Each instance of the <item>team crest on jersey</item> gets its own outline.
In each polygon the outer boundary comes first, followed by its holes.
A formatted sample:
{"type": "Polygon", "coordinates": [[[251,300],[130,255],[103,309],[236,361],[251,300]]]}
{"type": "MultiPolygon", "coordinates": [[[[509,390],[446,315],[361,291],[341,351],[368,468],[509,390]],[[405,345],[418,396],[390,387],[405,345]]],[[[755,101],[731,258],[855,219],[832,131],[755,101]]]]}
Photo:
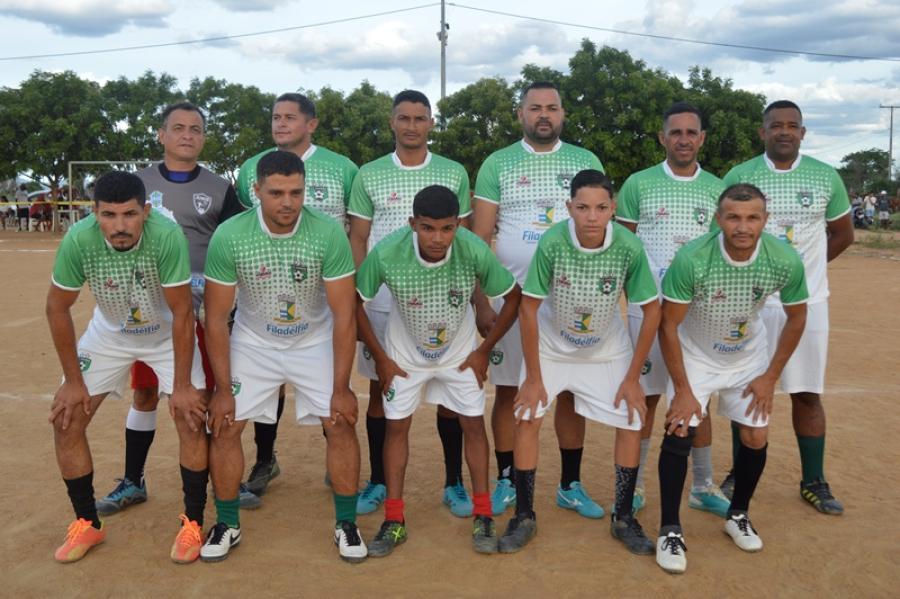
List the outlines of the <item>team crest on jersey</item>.
{"type": "Polygon", "coordinates": [[[260,267],[255,276],[255,280],[260,280],[270,278],[273,272],[264,265],[260,267]]]}
{"type": "Polygon", "coordinates": [[[156,209],[160,209],[162,206],[163,193],[157,190],[155,190],[149,194],[150,203],[152,208],[156,209]]]}
{"type": "Polygon", "coordinates": [[[211,206],[212,198],[205,194],[201,193],[193,194],[193,205],[197,212],[201,215],[205,214],[211,206]]]}
{"type": "Polygon", "coordinates": [[[110,278],[110,279],[105,280],[103,286],[107,289],[114,291],[118,290],[120,286],[120,285],[110,278]]]}
{"type": "Polygon", "coordinates": [[[652,363],[650,359],[648,358],[645,362],[643,366],[641,371],[641,375],[648,375],[651,371],[652,367],[652,363]]]}
{"type": "Polygon", "coordinates": [[[557,182],[559,186],[566,190],[570,189],[571,180],[574,176],[574,174],[570,172],[560,172],[557,178],[557,182]]]}
{"type": "Polygon", "coordinates": [[[463,295],[462,291],[456,288],[451,287],[448,293],[448,300],[449,304],[453,307],[459,307],[463,305],[463,295]]]}
{"type": "Polygon", "coordinates": [[[416,308],[421,308],[424,304],[417,298],[419,297],[413,296],[406,304],[407,307],[416,308]]]}
{"type": "Polygon", "coordinates": [[[699,206],[694,208],[694,217],[696,222],[700,225],[707,225],[709,222],[709,209],[699,206]]]}
{"type": "Polygon", "coordinates": [[[392,383],[385,394],[384,392],[384,397],[385,401],[390,402],[394,400],[396,392],[395,387],[392,383]]]}
{"type": "Polygon", "coordinates": [[[602,293],[606,295],[610,295],[612,293],[616,290],[616,278],[612,276],[608,276],[600,278],[599,282],[599,286],[602,293]]]}
{"type": "Polygon", "coordinates": [[[371,360],[372,356],[371,352],[368,347],[364,345],[363,348],[363,355],[366,360],[371,360]]]}
{"type": "Polygon", "coordinates": [[[242,383],[238,377],[231,377],[231,391],[233,396],[237,396],[240,392],[242,387],[242,383]]]}
{"type": "Polygon", "coordinates": [[[298,262],[295,261],[291,263],[291,269],[293,280],[297,283],[301,283],[307,279],[308,275],[308,267],[298,262]]]}
{"type": "Polygon", "coordinates": [[[525,174],[517,179],[514,186],[521,188],[530,187],[532,183],[525,174]]]}
{"type": "Polygon", "coordinates": [[[813,202],[814,196],[814,191],[810,190],[799,190],[797,193],[797,200],[799,204],[805,208],[811,207],[813,202]]]}
{"type": "Polygon", "coordinates": [[[134,272],[134,278],[139,286],[146,291],[147,287],[143,270],[137,269],[134,272]]]}
{"type": "Polygon", "coordinates": [[[729,337],[725,338],[726,341],[739,341],[745,338],[747,333],[748,320],[748,316],[735,316],[730,319],[731,330],[730,331],[729,337]]]}
{"type": "Polygon", "coordinates": [[[557,287],[562,287],[569,288],[571,287],[571,283],[567,275],[563,274],[557,278],[555,282],[557,287]]]}
{"type": "Polygon", "coordinates": [[[504,358],[504,352],[500,349],[495,347],[491,351],[489,355],[489,360],[492,365],[497,365],[501,364],[504,358]]]}
{"type": "Polygon", "coordinates": [[[394,191],[388,195],[386,200],[388,204],[396,204],[402,202],[402,198],[400,194],[394,191]]]}
{"type": "Polygon", "coordinates": [[[758,285],[754,285],[752,288],[752,297],[753,301],[758,301],[762,299],[764,292],[762,288],[758,285]]]}
{"type": "Polygon", "coordinates": [[[573,325],[570,329],[573,332],[581,334],[586,334],[592,332],[591,323],[593,310],[591,307],[577,306],[573,309],[575,314],[573,325]]]}
{"type": "Polygon", "coordinates": [[[279,305],[279,317],[275,321],[288,323],[296,321],[296,298],[294,295],[286,294],[279,294],[277,297],[279,305]]]}
{"type": "Polygon", "coordinates": [[[711,298],[711,302],[722,302],[727,300],[727,296],[722,289],[718,289],[715,293],[711,298]]]}
{"type": "Polygon", "coordinates": [[[777,222],[777,224],[781,231],[778,236],[782,240],[792,245],[794,244],[793,235],[794,237],[794,220],[790,219],[782,219],[777,222]]]}
{"type": "Polygon", "coordinates": [[[554,221],[555,201],[549,200],[541,200],[537,202],[537,220],[531,224],[542,226],[548,226],[552,225],[554,221]]]}
{"type": "Polygon", "coordinates": [[[312,198],[317,201],[323,201],[329,198],[329,191],[327,186],[321,185],[313,185],[309,187],[311,194],[312,198]]]}
{"type": "Polygon", "coordinates": [[[126,326],[138,325],[146,323],[142,318],[140,302],[128,302],[129,312],[126,321],[126,326]]]}
{"type": "Polygon", "coordinates": [[[78,355],[79,364],[79,368],[81,372],[86,372],[90,367],[92,363],[92,359],[89,353],[85,352],[79,352],[78,355]]]}
{"type": "Polygon", "coordinates": [[[669,211],[663,206],[660,206],[660,207],[655,214],[655,218],[667,218],[671,215],[669,211]]]}
{"type": "Polygon", "coordinates": [[[441,322],[436,323],[430,323],[428,327],[429,342],[425,345],[431,349],[441,347],[446,343],[447,323],[441,322]]]}

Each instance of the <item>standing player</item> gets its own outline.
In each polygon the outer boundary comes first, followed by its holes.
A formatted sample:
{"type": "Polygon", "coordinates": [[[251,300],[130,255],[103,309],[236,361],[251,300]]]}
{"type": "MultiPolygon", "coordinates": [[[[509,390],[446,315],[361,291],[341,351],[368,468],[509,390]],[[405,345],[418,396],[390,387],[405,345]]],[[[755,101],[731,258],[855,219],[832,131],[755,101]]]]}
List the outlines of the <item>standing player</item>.
{"type": "MultiPolygon", "coordinates": [[[[759,133],[765,143],[765,153],[733,168],[724,179],[726,185],[744,182],[756,185],[765,195],[770,215],[766,230],[796,248],[804,264],[810,296],[807,325],[797,350],[782,373],[782,390],[791,395],[793,424],[799,447],[802,470],[800,496],[824,514],[842,515],[844,507],[833,495],[824,475],[824,459],[826,424],[821,395],[824,391],[829,326],[828,303],[827,262],[836,258],[853,242],[854,234],[846,188],[834,168],[799,152],[805,132],[799,107],[791,101],[776,101],[765,109],[759,133]]],[[[770,354],[784,323],[784,317],[776,296],[772,296],[762,314],[769,337],[770,354]]],[[[729,496],[734,478],[730,475],[721,486],[724,493],[729,496]]],[[[738,432],[734,427],[731,434],[736,437],[738,432]]]]}
{"type": "MultiPolygon", "coordinates": [[[[272,113],[272,135],[276,147],[252,157],[241,166],[236,186],[238,195],[243,205],[250,209],[260,203],[252,189],[256,180],[256,167],[261,157],[277,149],[294,153],[304,161],[306,190],[305,203],[332,217],[343,226],[347,223],[346,206],[349,200],[352,183],[359,169],[350,159],[312,143],[311,137],[318,125],[315,103],[300,93],[284,93],[276,99],[272,113]]],[[[271,480],[280,474],[274,450],[278,426],[284,407],[284,387],[279,392],[276,423],[254,422],[254,438],[257,448],[257,455],[246,485],[248,490],[258,495],[265,493],[271,480]]]]}
{"type": "Polygon", "coordinates": [[[181,517],[183,524],[171,552],[171,560],[182,564],[197,560],[206,499],[207,443],[204,425],[206,408],[203,373],[194,336],[194,320],[191,307],[188,244],[179,226],[152,210],[145,202],[144,184],[133,174],[114,171],[96,181],[95,214],[74,225],[63,239],[54,264],[53,281],[47,299],[47,315],[53,340],[64,372],[64,380],[53,401],[50,420],[54,427],[57,460],[77,518],[69,528],[65,543],[56,550],[56,561],[66,563],[80,560],[91,547],[104,541],[107,532],[95,506],[92,459],[85,431],[101,402],[108,396],[122,396],[130,367],[137,360],[143,360],[158,376],[179,434],[181,475],[184,492],[185,512],[181,517]],[[93,318],[77,344],[70,310],[86,281],[97,303],[93,318]]]}
{"type": "MultiPolygon", "coordinates": [[[[142,179],[147,193],[147,201],[154,209],[181,225],[189,245],[191,268],[191,288],[197,335],[206,375],[206,389],[211,390],[214,382],[206,354],[206,347],[200,313],[204,288],[203,271],[210,237],[219,225],[242,210],[235,193],[228,181],[199,166],[197,161],[205,142],[205,118],[198,107],[187,101],[166,107],[162,115],[162,125],[158,132],[158,138],[164,150],[164,162],[135,173],[142,179]]],[[[126,420],[125,472],[116,488],[96,504],[101,516],[115,514],[130,505],[147,501],[147,491],[144,479],[144,467],[155,433],[159,400],[157,378],[153,370],[142,362],[136,362],[132,370],[133,403],[126,420]]],[[[245,492],[244,496],[250,507],[258,507],[259,503],[250,493],[245,492]]],[[[208,480],[208,471],[191,474],[199,482],[208,480]]]]}
{"type": "MultiPolygon", "coordinates": [[[[498,232],[495,250],[500,262],[511,271],[520,285],[524,285],[529,266],[540,236],[553,224],[565,218],[571,180],[578,172],[589,168],[603,171],[602,163],[590,152],[563,142],[559,138],[565,115],[558,89],[552,83],[535,82],[523,92],[517,115],[523,130],[523,140],[488,156],[476,180],[473,231],[489,244],[497,226],[498,232]]],[[[516,502],[513,478],[515,423],[512,406],[517,393],[523,361],[519,325],[515,324],[508,334],[499,342],[492,357],[491,380],[497,387],[491,421],[499,479],[492,495],[494,514],[498,515],[516,502]]],[[[601,518],[605,512],[584,492],[580,474],[585,432],[585,418],[575,412],[572,393],[564,392],[556,404],[555,425],[561,454],[562,472],[557,494],[557,504],[589,518],[601,518]]],[[[476,296],[476,309],[481,335],[488,335],[500,303],[492,307],[479,292],[476,296]]]]}
{"type": "Polygon", "coordinates": [[[303,161],[291,152],[275,151],[259,159],[254,189],[260,200],[259,207],[221,226],[213,236],[205,272],[207,277],[206,307],[210,354],[217,385],[210,402],[210,467],[216,494],[217,521],[200,553],[202,561],[219,562],[242,540],[239,519],[239,489],[244,466],[241,433],[248,420],[275,423],[278,409],[276,390],[287,382],[295,388],[295,407],[298,423],[321,424],[327,432],[326,464],[332,480],[336,517],[334,540],[343,561],[362,562],[368,553],[355,524],[360,453],[355,428],[358,413],[357,400],[349,385],[356,331],[353,257],[343,228],[328,216],[304,206],[305,183],[303,161]],[[228,322],[237,290],[240,294],[233,332],[229,334],[228,322]]]}
{"type": "Polygon", "coordinates": [[[30,227],[29,218],[30,207],[29,206],[29,199],[26,184],[21,184],[15,193],[14,198],[16,206],[16,213],[18,221],[18,231],[29,231],[30,227]]]}
{"type": "Polygon", "coordinates": [[[794,250],[763,230],[768,216],[764,194],[753,185],[741,184],[729,187],[721,194],[715,216],[721,231],[703,235],[677,253],[663,280],[664,303],[659,340],[671,378],[667,395],[669,404],[658,465],[662,516],[657,548],[657,563],[666,571],[682,574],[687,566],[679,510],[692,440],[700,420],[706,418],[711,394],[719,394],[719,413],[729,418],[740,431],[740,443],[734,467],[735,486],[724,529],[741,549],[752,553],[762,549],[762,542],[748,519],[748,506],[766,463],[768,419],[772,410],[775,383],[800,340],[806,320],[808,294],[802,261],[794,250]],[[770,296],[779,292],[786,319],[770,361],[767,350],[767,331],[759,315],[770,296]]]}
{"type": "Polygon", "coordinates": [[[483,388],[491,349],[515,320],[521,292],[512,275],[502,267],[484,242],[467,230],[458,230],[460,208],[454,191],[435,184],[416,193],[408,226],[397,230],[376,245],[363,262],[359,270],[358,291],[363,302],[374,299],[383,284],[388,288],[392,301],[383,344],[374,333],[362,304],[358,311],[359,335],[375,360],[388,421],[384,449],[386,481],[385,521],[368,549],[371,556],[386,556],[407,539],[403,495],[405,474],[409,453],[408,435],[413,415],[424,387],[426,402],[442,404],[457,414],[466,439],[466,458],[473,485],[474,508],[473,541],[476,552],[496,553],[498,543],[489,495],[489,447],[484,423],[485,393],[483,388]],[[487,296],[507,298],[492,332],[478,346],[474,314],[470,304],[477,280],[487,296]]]}
{"type": "MultiPolygon", "coordinates": [[[[396,151],[363,166],[354,182],[348,209],[350,217],[350,241],[358,268],[367,253],[376,243],[398,228],[405,226],[412,215],[412,202],[418,192],[429,185],[443,185],[456,193],[460,209],[460,224],[465,227],[471,211],[468,176],[462,165],[432,153],[428,149],[428,136],[434,125],[429,99],[419,91],[405,90],[394,98],[390,126],[396,137],[396,151]]],[[[379,383],[371,350],[361,342],[358,358],[359,373],[370,380],[366,427],[368,436],[371,477],[360,497],[359,514],[373,512],[386,495],[383,455],[386,421],[379,383]]],[[[462,483],[462,430],[457,416],[441,404],[437,410],[437,427],[444,451],[445,465],[445,485],[442,499],[458,517],[472,516],[473,505],[462,483]]],[[[366,306],[367,314],[380,344],[384,347],[384,336],[390,308],[390,293],[384,288],[366,306]]]]}
{"type": "Polygon", "coordinates": [[[573,394],[577,413],[616,428],[615,453],[615,503],[610,532],[636,554],[652,554],[653,546],[633,514],[634,493],[640,454],[640,429],[646,414],[645,398],[640,383],[640,375],[659,322],[658,296],[641,242],[628,229],[611,222],[615,207],[611,180],[598,170],[586,169],[571,180],[571,201],[566,204],[571,219],[555,224],[541,237],[528,273],[519,312],[524,363],[519,392],[516,398],[515,467],[516,512],[499,543],[501,553],[517,552],[538,532],[533,504],[540,426],[555,395],[565,390],[573,394]],[[645,317],[634,349],[618,313],[618,303],[623,290],[630,301],[641,306],[645,317]]]}
{"type": "MultiPolygon", "coordinates": [[[[678,102],[667,108],[663,116],[663,127],[658,139],[666,152],[666,159],[660,164],[631,175],[620,190],[616,220],[635,233],[643,243],[658,289],[663,276],[676,253],[685,243],[709,231],[718,198],[724,186],[718,178],[704,171],[697,162],[697,156],[705,138],[699,110],[693,104],[678,102]]],[[[708,419],[700,423],[691,453],[693,482],[689,503],[692,508],[711,511],[725,518],[729,502],[714,483],[711,452],[712,430],[708,419]]],[[[642,509],[645,505],[644,471],[656,409],[661,394],[666,391],[668,376],[657,340],[655,338],[640,379],[647,401],[647,414],[642,431],[640,466],[635,494],[635,509],[642,509]]],[[[628,304],[628,328],[633,343],[637,342],[642,320],[642,311],[638,305],[628,304]]]]}

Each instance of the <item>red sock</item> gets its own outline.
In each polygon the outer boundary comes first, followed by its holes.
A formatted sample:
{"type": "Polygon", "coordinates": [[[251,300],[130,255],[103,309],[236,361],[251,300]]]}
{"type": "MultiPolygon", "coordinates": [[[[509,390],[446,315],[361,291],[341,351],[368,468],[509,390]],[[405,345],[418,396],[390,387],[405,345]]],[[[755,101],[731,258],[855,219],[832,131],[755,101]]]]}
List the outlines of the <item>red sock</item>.
{"type": "Polygon", "coordinates": [[[402,499],[385,499],[385,521],[393,521],[404,522],[404,515],[403,513],[405,504],[402,499]]]}
{"type": "Polygon", "coordinates": [[[489,493],[473,493],[473,500],[474,505],[473,514],[475,516],[483,515],[481,516],[491,517],[493,516],[492,509],[492,505],[489,493]]]}

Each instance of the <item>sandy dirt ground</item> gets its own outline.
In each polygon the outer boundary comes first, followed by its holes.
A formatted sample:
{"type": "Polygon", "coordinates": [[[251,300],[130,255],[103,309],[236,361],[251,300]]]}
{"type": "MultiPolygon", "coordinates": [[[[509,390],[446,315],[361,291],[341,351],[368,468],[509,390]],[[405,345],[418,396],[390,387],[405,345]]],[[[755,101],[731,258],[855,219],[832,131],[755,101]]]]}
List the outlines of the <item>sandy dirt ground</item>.
{"type": "MultiPolygon", "coordinates": [[[[108,539],[77,564],[58,566],[52,556],[74,517],[54,457],[52,427],[45,421],[61,373],[44,316],[44,303],[59,235],[0,232],[0,428],[0,478],[3,482],[3,501],[0,505],[0,597],[151,597],[236,596],[310,597],[363,596],[508,597],[600,595],[626,597],[777,597],[791,595],[850,597],[896,597],[900,583],[899,522],[889,508],[900,494],[900,420],[897,416],[900,378],[896,364],[900,322],[900,258],[897,251],[853,247],[831,265],[831,332],[826,401],[828,425],[826,474],[847,512],[841,517],[821,515],[798,497],[800,470],[787,395],[778,395],[772,421],[768,464],[751,507],[753,521],[766,545],[759,554],[743,554],[723,531],[723,521],[714,515],[689,509],[685,498],[682,513],[689,548],[687,573],[679,577],[662,572],[651,556],[633,556],[609,536],[609,516],[592,522],[554,505],[560,463],[551,422],[544,423],[537,483],[538,536],[520,554],[484,556],[471,550],[470,520],[456,518],[440,503],[443,468],[433,406],[422,406],[414,418],[406,492],[409,540],[389,557],[351,566],[340,561],[332,542],[333,509],[330,490],[323,485],[324,443],[320,428],[294,426],[289,407],[276,445],[283,474],[271,486],[260,510],[242,513],[243,542],[223,563],[180,566],[169,562],[169,551],[178,529],[181,498],[175,429],[163,407],[146,471],[150,500],[107,519],[108,539]]],[[[124,467],[124,424],[129,401],[110,401],[102,405],[89,430],[98,496],[111,490],[124,467]]],[[[613,501],[613,430],[589,423],[583,471],[587,489],[608,511],[613,501]]],[[[638,514],[648,534],[654,539],[660,522],[656,465],[659,441],[653,441],[648,462],[648,508],[638,514]]],[[[729,423],[714,415],[714,461],[719,481],[730,463],[729,423]]],[[[78,332],[83,332],[94,304],[87,290],[73,309],[78,332]]],[[[358,520],[366,541],[375,534],[384,516],[382,509],[358,520]]],[[[354,378],[362,415],[367,402],[365,381],[354,378]]],[[[363,422],[357,428],[364,449],[362,480],[368,472],[363,422]]],[[[254,458],[250,426],[244,437],[248,463],[254,458]]],[[[504,529],[512,511],[498,518],[498,529],[504,529]]],[[[206,510],[207,526],[215,519],[211,501],[206,510]]]]}

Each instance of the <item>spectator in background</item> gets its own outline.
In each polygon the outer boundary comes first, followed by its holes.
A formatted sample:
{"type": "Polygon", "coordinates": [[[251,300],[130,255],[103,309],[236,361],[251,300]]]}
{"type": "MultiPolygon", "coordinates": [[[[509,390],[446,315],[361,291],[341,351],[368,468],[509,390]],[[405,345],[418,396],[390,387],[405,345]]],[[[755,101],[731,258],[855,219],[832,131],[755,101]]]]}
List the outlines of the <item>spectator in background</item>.
{"type": "Polygon", "coordinates": [[[45,230],[49,230],[52,226],[53,212],[53,208],[52,204],[45,201],[46,196],[42,194],[37,197],[35,203],[29,208],[29,216],[35,232],[42,231],[42,225],[46,225],[45,230]]]}
{"type": "Polygon", "coordinates": [[[870,192],[865,198],[864,203],[864,207],[866,216],[870,219],[874,219],[875,206],[876,202],[874,195],[870,192]]]}
{"type": "Polygon", "coordinates": [[[890,216],[890,199],[886,191],[883,190],[877,199],[876,206],[879,212],[879,218],[882,229],[889,229],[891,221],[890,216]]]}
{"type": "Polygon", "coordinates": [[[29,229],[29,203],[27,189],[25,184],[21,184],[14,196],[15,201],[17,205],[17,216],[19,220],[19,229],[20,231],[29,229]]]}
{"type": "Polygon", "coordinates": [[[0,195],[0,224],[2,224],[3,230],[7,230],[8,226],[12,226],[13,219],[8,218],[14,215],[15,211],[11,205],[10,207],[7,195],[0,195]]]}

